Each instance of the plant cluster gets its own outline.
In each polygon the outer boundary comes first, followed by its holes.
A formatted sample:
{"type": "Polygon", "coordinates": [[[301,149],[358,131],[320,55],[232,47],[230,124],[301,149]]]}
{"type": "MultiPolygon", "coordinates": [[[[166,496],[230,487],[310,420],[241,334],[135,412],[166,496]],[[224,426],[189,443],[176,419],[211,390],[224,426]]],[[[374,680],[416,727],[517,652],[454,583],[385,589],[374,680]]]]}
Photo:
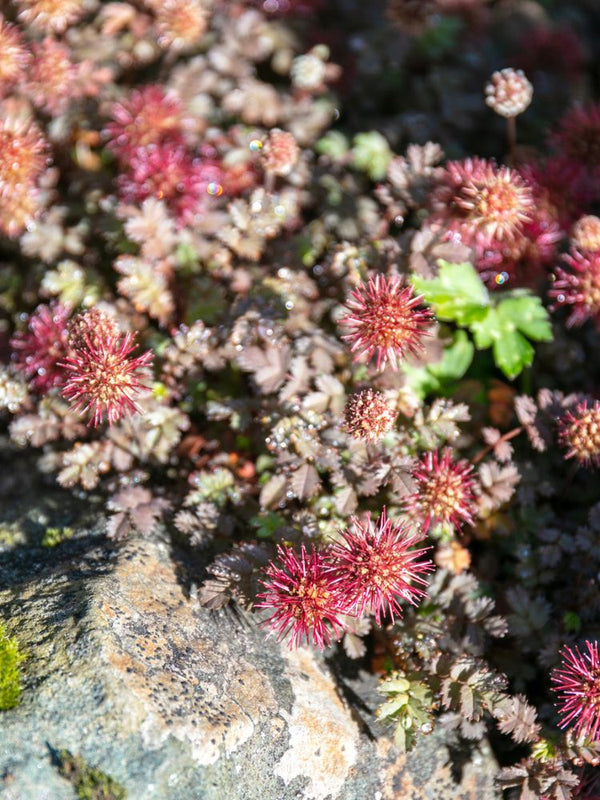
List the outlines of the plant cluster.
{"type": "MultiPolygon", "coordinates": [[[[542,23],[507,0],[382,0],[367,7],[353,0],[138,0],[129,2],[10,0],[0,14],[0,421],[15,446],[36,449],[40,469],[67,489],[105,493],[108,537],[116,543],[166,524],[176,545],[200,554],[199,601],[210,610],[234,601],[254,609],[263,627],[293,647],[308,643],[359,660],[381,678],[379,719],[393,723],[397,746],[407,748],[437,725],[464,742],[490,735],[502,765],[498,781],[521,799],[589,797],[600,755],[600,544],[600,416],[598,334],[600,318],[600,104],[593,94],[594,3],[575,2],[566,17],[558,4],[535,2],[542,23]]],[[[69,530],[50,529],[43,543],[59,549],[69,530]]]]}

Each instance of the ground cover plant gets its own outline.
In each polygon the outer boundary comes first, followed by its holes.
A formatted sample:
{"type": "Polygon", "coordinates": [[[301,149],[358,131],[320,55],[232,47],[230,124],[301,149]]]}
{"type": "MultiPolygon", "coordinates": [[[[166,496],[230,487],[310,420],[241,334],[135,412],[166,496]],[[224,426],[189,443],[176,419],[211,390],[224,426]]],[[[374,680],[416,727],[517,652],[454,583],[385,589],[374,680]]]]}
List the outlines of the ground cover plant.
{"type": "MultiPolygon", "coordinates": [[[[39,470],[72,491],[103,493],[109,514],[106,536],[116,544],[166,524],[175,543],[198,555],[199,600],[208,610],[238,603],[285,646],[326,648],[360,663],[380,678],[379,718],[402,750],[440,725],[459,740],[490,738],[502,767],[497,780],[511,798],[593,798],[600,790],[594,769],[600,762],[600,479],[600,65],[595,48],[600,20],[594,1],[513,3],[508,0],[380,0],[230,0],[10,0],[0,14],[0,422],[14,444],[37,451],[39,470]]],[[[73,532],[53,528],[44,544],[56,547],[73,532]]],[[[18,632],[3,644],[14,672],[18,632]]]]}

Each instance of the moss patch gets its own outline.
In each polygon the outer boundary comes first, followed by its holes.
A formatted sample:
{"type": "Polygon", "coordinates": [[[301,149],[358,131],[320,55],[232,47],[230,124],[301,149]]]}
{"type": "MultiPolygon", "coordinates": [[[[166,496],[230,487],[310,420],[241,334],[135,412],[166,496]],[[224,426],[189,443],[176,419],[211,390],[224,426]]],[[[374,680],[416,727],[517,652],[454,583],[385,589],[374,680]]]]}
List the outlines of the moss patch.
{"type": "Polygon", "coordinates": [[[4,625],[0,622],[0,711],[8,710],[18,705],[21,692],[21,680],[19,666],[24,657],[20,652],[16,639],[7,635],[4,625]]]}
{"type": "Polygon", "coordinates": [[[82,757],[73,755],[70,751],[64,749],[55,754],[60,775],[71,783],[79,800],[125,800],[127,794],[125,789],[112,778],[97,768],[90,767],[82,757]]]}

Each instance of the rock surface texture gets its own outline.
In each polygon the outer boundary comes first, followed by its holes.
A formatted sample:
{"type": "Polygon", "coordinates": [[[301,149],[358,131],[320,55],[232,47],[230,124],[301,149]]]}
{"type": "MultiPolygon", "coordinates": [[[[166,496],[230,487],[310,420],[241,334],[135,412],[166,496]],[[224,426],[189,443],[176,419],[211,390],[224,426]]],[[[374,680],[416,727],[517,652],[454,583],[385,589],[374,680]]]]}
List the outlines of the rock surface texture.
{"type": "Polygon", "coordinates": [[[67,748],[120,783],[132,800],[422,800],[487,800],[499,796],[492,783],[496,765],[487,749],[475,749],[457,760],[436,731],[406,757],[399,754],[371,712],[377,698],[372,679],[358,672],[346,680],[336,665],[307,649],[289,652],[262,634],[254,619],[232,611],[211,612],[200,607],[186,589],[186,568],[163,533],[151,539],[133,540],[117,548],[106,546],[100,504],[76,503],[65,494],[32,488],[32,481],[4,482],[0,533],[0,615],[25,652],[23,698],[18,708],[0,713],[0,799],[5,800],[74,800],[78,795],[72,783],[59,775],[52,753],[67,748]],[[38,546],[44,525],[68,524],[76,530],[72,540],[50,549],[38,546]]]}

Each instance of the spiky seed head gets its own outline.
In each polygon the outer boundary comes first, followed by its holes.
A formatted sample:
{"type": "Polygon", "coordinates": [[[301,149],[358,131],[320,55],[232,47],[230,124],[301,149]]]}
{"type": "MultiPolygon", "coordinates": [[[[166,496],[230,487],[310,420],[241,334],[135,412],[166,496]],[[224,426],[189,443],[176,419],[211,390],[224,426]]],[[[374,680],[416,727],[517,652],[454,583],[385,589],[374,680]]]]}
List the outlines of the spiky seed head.
{"type": "Polygon", "coordinates": [[[264,578],[260,581],[265,589],[258,596],[256,607],[272,610],[273,614],[262,624],[274,630],[280,640],[287,638],[290,649],[311,642],[321,649],[330,644],[333,638],[338,639],[344,630],[341,618],[343,611],[334,583],[332,570],[323,553],[313,550],[309,551],[302,545],[299,553],[287,546],[277,546],[277,559],[267,567],[264,578]]]}
{"type": "Polygon", "coordinates": [[[404,287],[397,276],[388,277],[377,275],[352,292],[346,303],[346,313],[340,319],[340,323],[348,332],[341,337],[349,344],[355,361],[376,359],[377,368],[384,368],[388,362],[394,371],[408,355],[418,353],[423,347],[421,339],[428,334],[427,329],[433,321],[431,310],[419,308],[423,297],[414,295],[412,286],[404,287]]]}
{"type": "Polygon", "coordinates": [[[340,533],[340,539],[331,546],[330,559],[335,569],[337,589],[343,598],[349,613],[359,616],[373,612],[378,625],[387,614],[393,619],[401,614],[401,600],[417,605],[425,594],[423,587],[427,584],[424,575],[433,569],[432,561],[422,558],[428,548],[414,549],[414,545],[423,540],[423,534],[411,534],[404,524],[392,522],[388,517],[384,507],[377,523],[373,524],[369,513],[364,520],[351,518],[349,527],[340,533]]]}
{"type": "Polygon", "coordinates": [[[438,185],[432,195],[432,204],[438,217],[470,242],[479,238],[511,241],[521,236],[524,225],[532,221],[535,210],[533,189],[523,176],[513,169],[505,166],[499,167],[493,163],[479,158],[468,158],[462,161],[448,162],[438,185]]]}
{"type": "Polygon", "coordinates": [[[416,491],[405,499],[406,509],[415,516],[425,532],[434,524],[451,524],[457,527],[464,522],[473,523],[472,515],[474,508],[473,495],[474,483],[471,475],[473,468],[467,460],[453,461],[450,449],[445,449],[440,456],[438,451],[429,451],[417,465],[411,474],[418,485],[416,491]]]}
{"type": "Polygon", "coordinates": [[[30,61],[30,57],[18,28],[5,20],[0,13],[0,51],[2,55],[0,59],[0,96],[5,95],[18,82],[24,78],[25,71],[30,61]]]}
{"type": "Polygon", "coordinates": [[[553,670],[551,677],[554,692],[559,696],[557,705],[561,719],[559,724],[561,728],[572,727],[576,735],[596,741],[600,740],[600,654],[598,641],[586,640],[583,653],[577,646],[573,647],[565,646],[561,652],[563,659],[561,665],[553,670]]]}
{"type": "Polygon", "coordinates": [[[15,0],[19,9],[18,17],[21,22],[37,31],[44,33],[53,33],[60,34],[81,17],[85,11],[85,3],[81,0],[15,0]]]}
{"type": "Polygon", "coordinates": [[[16,334],[10,342],[15,355],[15,365],[24,373],[33,389],[43,394],[63,382],[65,375],[64,369],[58,365],[67,355],[69,350],[67,328],[70,311],[66,306],[56,303],[49,305],[39,305],[28,320],[27,330],[16,334]]]}
{"type": "Polygon", "coordinates": [[[559,439],[561,443],[567,450],[566,458],[574,458],[583,465],[589,465],[600,466],[600,401],[596,400],[590,408],[586,400],[579,404],[573,411],[569,411],[559,420],[559,439]]]}
{"type": "Polygon", "coordinates": [[[166,95],[162,86],[149,85],[132,92],[130,96],[114,104],[111,111],[112,121],[106,125],[105,134],[108,140],[108,147],[120,158],[128,160],[137,148],[166,141],[179,144],[183,143],[182,128],[182,110],[180,102],[174,97],[166,95]]]}
{"type": "Polygon", "coordinates": [[[587,171],[595,174],[600,167],[600,103],[586,107],[576,107],[567,112],[561,121],[556,132],[552,138],[554,146],[573,163],[583,166],[587,171]]]}
{"type": "Polygon", "coordinates": [[[135,348],[135,334],[115,332],[115,324],[105,315],[88,316],[90,311],[75,318],[70,330],[69,341],[71,352],[60,365],[68,372],[62,390],[62,395],[71,403],[74,411],[90,413],[90,425],[97,427],[106,416],[110,425],[116,422],[123,416],[141,411],[136,399],[144,387],[147,369],[153,360],[150,350],[132,359],[131,355],[135,348]]]}
{"type": "Polygon", "coordinates": [[[554,309],[564,306],[571,307],[566,323],[568,327],[576,327],[581,325],[589,319],[600,320],[600,251],[590,251],[582,252],[572,247],[570,253],[563,255],[563,260],[569,269],[557,267],[552,288],[548,294],[555,299],[554,309]]]}
{"type": "Polygon", "coordinates": [[[350,396],[347,401],[344,412],[346,429],[349,433],[357,438],[369,441],[378,439],[392,429],[398,414],[383,393],[369,389],[365,389],[350,396]]]}
{"type": "Polygon", "coordinates": [[[516,70],[512,68],[506,68],[499,71],[494,72],[485,89],[486,97],[486,103],[499,115],[507,118],[516,116],[524,112],[531,102],[533,94],[533,86],[526,77],[522,70],[516,70]]]}

